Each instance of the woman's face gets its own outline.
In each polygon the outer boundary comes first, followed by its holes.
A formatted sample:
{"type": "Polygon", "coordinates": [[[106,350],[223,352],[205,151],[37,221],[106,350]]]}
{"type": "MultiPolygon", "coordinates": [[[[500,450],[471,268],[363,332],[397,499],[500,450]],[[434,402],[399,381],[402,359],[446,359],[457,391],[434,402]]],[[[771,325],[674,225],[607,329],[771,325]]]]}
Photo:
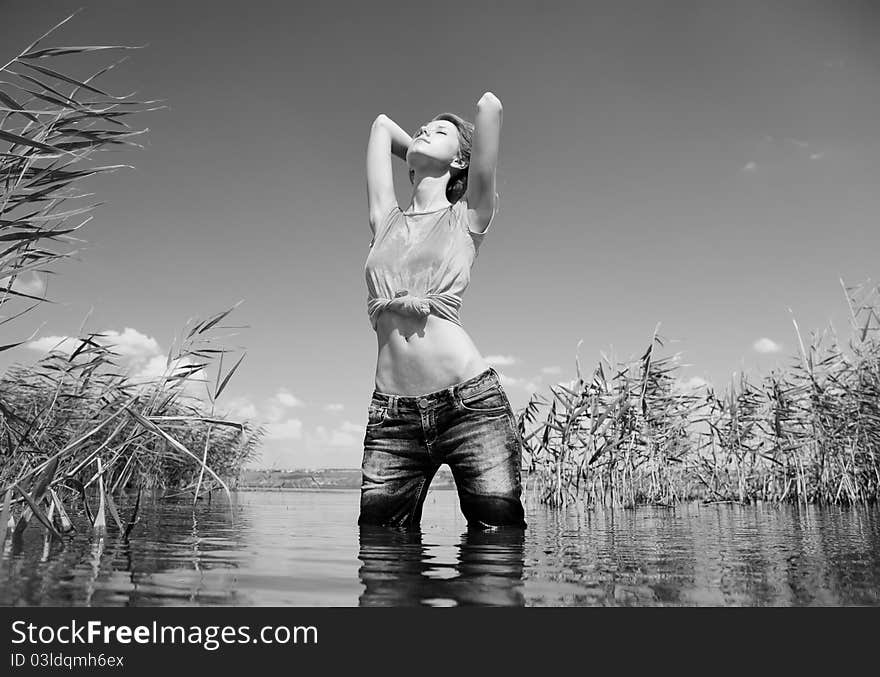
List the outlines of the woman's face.
{"type": "Polygon", "coordinates": [[[409,167],[415,169],[420,166],[441,165],[444,170],[448,168],[451,162],[458,157],[460,149],[460,142],[457,128],[452,122],[445,120],[432,120],[419,128],[413,136],[413,141],[410,146],[407,155],[407,163],[409,167]]]}

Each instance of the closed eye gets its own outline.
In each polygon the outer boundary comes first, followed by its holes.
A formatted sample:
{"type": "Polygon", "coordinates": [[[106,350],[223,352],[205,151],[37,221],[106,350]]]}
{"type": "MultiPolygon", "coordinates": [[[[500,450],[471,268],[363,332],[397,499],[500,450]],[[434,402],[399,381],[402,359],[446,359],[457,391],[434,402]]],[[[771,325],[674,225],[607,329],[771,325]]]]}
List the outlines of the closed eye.
{"type": "MultiPolygon", "coordinates": [[[[426,134],[435,133],[439,133],[444,135],[448,135],[448,133],[445,129],[441,128],[437,128],[433,130],[428,129],[424,130],[426,134]]],[[[422,134],[422,130],[418,130],[412,137],[415,138],[422,134]]]]}

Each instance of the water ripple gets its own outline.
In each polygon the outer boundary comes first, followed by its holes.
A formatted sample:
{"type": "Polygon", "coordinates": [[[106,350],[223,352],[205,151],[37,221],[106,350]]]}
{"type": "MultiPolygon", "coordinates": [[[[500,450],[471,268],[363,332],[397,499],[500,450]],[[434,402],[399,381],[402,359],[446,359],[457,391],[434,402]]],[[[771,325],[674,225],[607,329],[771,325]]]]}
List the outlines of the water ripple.
{"type": "Polygon", "coordinates": [[[477,605],[528,606],[600,605],[609,606],[678,605],[880,605],[880,510],[873,508],[819,508],[689,504],[672,508],[640,508],[633,510],[551,510],[528,502],[527,531],[468,532],[452,491],[429,492],[421,531],[409,533],[356,527],[358,492],[243,492],[231,503],[193,506],[186,501],[159,501],[142,505],[141,520],[127,544],[113,533],[96,540],[81,519],[77,533],[61,542],[47,541],[39,527],[30,527],[15,548],[7,539],[0,562],[0,605],[211,605],[454,606],[477,605]]]}

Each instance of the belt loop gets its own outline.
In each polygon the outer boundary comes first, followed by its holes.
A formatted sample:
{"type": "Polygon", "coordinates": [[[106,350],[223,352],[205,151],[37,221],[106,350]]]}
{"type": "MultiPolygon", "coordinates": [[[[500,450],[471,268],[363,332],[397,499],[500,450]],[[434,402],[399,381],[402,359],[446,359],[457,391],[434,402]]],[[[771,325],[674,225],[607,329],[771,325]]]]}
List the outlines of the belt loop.
{"type": "Polygon", "coordinates": [[[398,416],[397,406],[398,400],[397,395],[392,394],[390,397],[389,407],[391,415],[394,417],[398,416]]]}
{"type": "Polygon", "coordinates": [[[455,396],[455,385],[453,385],[447,388],[448,398],[448,399],[450,403],[455,404],[456,399],[455,396]]]}

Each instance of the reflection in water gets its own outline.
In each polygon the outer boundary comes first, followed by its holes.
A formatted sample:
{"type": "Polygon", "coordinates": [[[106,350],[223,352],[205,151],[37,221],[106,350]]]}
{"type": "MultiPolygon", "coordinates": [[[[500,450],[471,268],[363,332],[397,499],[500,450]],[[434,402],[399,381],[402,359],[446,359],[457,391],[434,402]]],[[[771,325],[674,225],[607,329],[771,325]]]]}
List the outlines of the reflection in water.
{"type": "Polygon", "coordinates": [[[535,540],[527,552],[538,553],[534,560],[527,560],[527,604],[622,605],[716,605],[720,606],[763,605],[880,605],[880,510],[876,507],[852,507],[703,505],[696,503],[669,508],[645,507],[632,510],[554,511],[534,534],[535,540]]]}
{"type": "Polygon", "coordinates": [[[467,530],[459,538],[455,563],[444,563],[433,551],[434,547],[424,544],[422,530],[404,531],[363,525],[360,529],[359,578],[365,589],[359,598],[360,606],[397,606],[420,605],[442,606],[465,605],[524,606],[523,586],[524,554],[524,530],[516,528],[493,531],[467,530]]]}
{"type": "Polygon", "coordinates": [[[467,531],[453,491],[432,491],[422,529],[408,532],[356,526],[360,494],[348,491],[240,492],[232,504],[166,500],[142,503],[141,518],[127,543],[112,528],[102,539],[93,535],[85,518],[73,516],[78,530],[62,540],[47,538],[39,526],[30,526],[19,539],[7,538],[0,555],[0,605],[227,605],[316,606],[493,605],[516,606],[609,605],[880,605],[880,507],[825,508],[796,506],[683,505],[672,508],[647,507],[630,510],[553,510],[530,504],[527,530],[467,531]]]}

